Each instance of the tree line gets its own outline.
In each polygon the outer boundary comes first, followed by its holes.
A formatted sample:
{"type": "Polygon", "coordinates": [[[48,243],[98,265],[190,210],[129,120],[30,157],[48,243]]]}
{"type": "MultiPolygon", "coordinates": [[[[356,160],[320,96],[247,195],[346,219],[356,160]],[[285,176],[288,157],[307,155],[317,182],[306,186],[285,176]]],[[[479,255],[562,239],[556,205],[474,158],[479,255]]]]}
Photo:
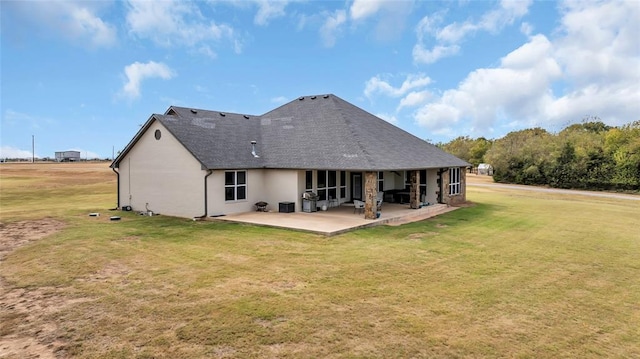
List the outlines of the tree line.
{"type": "Polygon", "coordinates": [[[466,136],[459,137],[447,143],[437,144],[440,148],[476,166],[486,162],[494,167],[494,180],[498,182],[533,185],[545,185],[560,188],[640,191],[640,120],[622,126],[614,127],[606,125],[597,118],[588,118],[577,124],[572,124],[555,134],[541,128],[534,128],[511,132],[499,139],[493,140],[482,138],[473,139],[466,136]]]}

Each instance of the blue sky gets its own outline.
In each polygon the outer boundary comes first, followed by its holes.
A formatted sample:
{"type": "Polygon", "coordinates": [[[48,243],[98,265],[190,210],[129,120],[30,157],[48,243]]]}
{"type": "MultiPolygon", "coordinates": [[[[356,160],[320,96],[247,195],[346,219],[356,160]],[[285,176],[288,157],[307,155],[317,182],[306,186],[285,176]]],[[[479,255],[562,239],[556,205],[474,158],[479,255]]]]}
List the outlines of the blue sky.
{"type": "Polygon", "coordinates": [[[593,115],[610,125],[621,125],[640,119],[640,1],[539,2],[525,1],[259,1],[0,1],[1,11],[1,152],[0,157],[31,157],[31,139],[35,135],[37,157],[53,157],[55,151],[80,150],[83,158],[111,158],[113,149],[121,150],[152,113],[163,113],[171,105],[259,115],[302,95],[332,93],[430,142],[446,142],[458,136],[498,138],[511,131],[538,126],[554,131],[593,115]]]}

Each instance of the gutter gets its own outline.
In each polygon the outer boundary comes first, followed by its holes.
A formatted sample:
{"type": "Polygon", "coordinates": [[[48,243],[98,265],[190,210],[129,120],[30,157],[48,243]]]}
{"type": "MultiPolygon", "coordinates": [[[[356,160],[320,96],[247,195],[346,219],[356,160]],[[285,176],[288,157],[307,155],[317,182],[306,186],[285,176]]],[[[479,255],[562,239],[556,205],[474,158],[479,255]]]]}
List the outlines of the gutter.
{"type": "Polygon", "coordinates": [[[204,177],[204,214],[193,218],[194,221],[198,219],[203,219],[207,217],[208,211],[208,190],[207,179],[213,172],[213,170],[209,169],[204,177]]]}
{"type": "Polygon", "coordinates": [[[119,172],[115,170],[117,169],[114,167],[112,167],[112,171],[117,174],[117,205],[115,209],[119,209],[120,207],[120,183],[119,172]]]}

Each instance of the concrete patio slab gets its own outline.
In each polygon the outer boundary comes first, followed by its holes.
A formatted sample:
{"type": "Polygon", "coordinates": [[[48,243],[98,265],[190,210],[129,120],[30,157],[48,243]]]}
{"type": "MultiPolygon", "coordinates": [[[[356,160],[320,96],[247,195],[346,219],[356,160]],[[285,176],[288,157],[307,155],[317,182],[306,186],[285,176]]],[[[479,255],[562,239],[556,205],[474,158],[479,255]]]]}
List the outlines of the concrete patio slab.
{"type": "Polygon", "coordinates": [[[275,212],[248,212],[211,218],[215,220],[251,224],[305,231],[330,236],[357,229],[385,224],[392,225],[398,225],[421,220],[457,209],[443,204],[430,205],[419,209],[410,209],[407,204],[384,203],[380,218],[373,220],[364,219],[364,213],[354,213],[354,207],[346,205],[332,208],[328,210],[308,213],[304,212],[283,213],[275,212]]]}

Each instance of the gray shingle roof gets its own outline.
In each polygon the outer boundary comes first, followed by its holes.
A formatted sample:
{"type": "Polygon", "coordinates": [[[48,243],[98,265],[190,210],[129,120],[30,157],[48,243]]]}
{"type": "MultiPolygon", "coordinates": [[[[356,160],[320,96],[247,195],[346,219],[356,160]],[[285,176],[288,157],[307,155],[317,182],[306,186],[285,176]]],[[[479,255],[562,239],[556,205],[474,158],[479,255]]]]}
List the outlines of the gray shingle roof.
{"type": "MultiPolygon", "coordinates": [[[[333,95],[303,96],[260,116],[255,116],[176,107],[172,107],[163,115],[153,115],[147,123],[157,120],[161,123],[208,169],[258,168],[361,170],[397,170],[468,166],[469,164],[451,155],[407,132],[333,95]],[[257,141],[256,151],[260,157],[256,159],[251,153],[251,141],[257,141]]],[[[125,150],[114,162],[113,167],[117,167],[119,160],[135,142],[139,136],[138,134],[125,150]]]]}

